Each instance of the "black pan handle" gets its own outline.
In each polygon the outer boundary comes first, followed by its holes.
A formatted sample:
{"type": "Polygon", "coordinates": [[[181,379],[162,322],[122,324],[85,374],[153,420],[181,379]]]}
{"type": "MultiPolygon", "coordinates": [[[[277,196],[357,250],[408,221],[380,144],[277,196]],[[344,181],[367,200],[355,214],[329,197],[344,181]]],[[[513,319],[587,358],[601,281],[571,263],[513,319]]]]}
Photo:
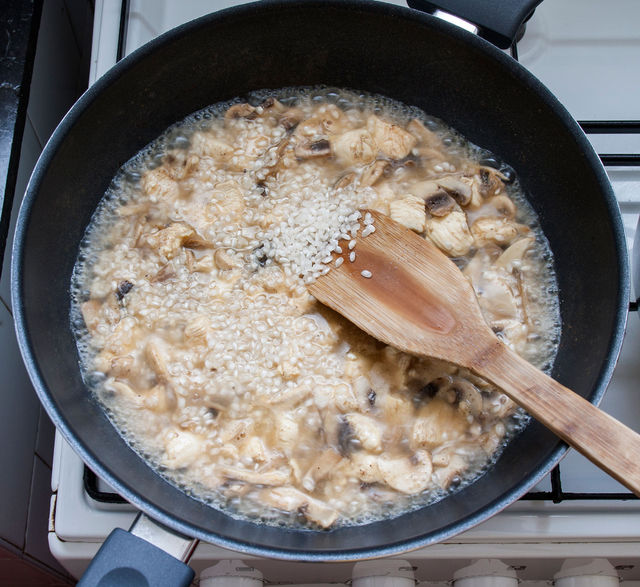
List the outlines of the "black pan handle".
{"type": "Polygon", "coordinates": [[[543,0],[407,0],[408,7],[432,14],[437,10],[448,13],[471,23],[477,27],[480,36],[502,49],[507,49],[512,45],[519,30],[522,25],[532,13],[535,8],[543,0]]]}
{"type": "Polygon", "coordinates": [[[197,544],[196,540],[182,536],[155,522],[143,514],[139,514],[133,524],[129,532],[119,528],[114,529],[103,544],[78,583],[78,587],[178,587],[189,587],[194,577],[194,571],[186,564],[197,544]]]}

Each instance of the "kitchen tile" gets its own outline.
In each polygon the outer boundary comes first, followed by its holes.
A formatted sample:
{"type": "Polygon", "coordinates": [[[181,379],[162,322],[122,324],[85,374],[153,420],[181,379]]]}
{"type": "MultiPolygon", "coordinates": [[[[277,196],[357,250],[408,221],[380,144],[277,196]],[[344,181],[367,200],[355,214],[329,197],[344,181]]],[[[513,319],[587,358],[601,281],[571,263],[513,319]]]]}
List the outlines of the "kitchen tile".
{"type": "Polygon", "coordinates": [[[50,552],[48,542],[48,533],[51,491],[50,487],[51,469],[41,459],[36,456],[33,461],[33,471],[30,500],[28,519],[27,523],[25,553],[51,568],[61,573],[66,573],[50,552]]]}
{"type": "Polygon", "coordinates": [[[13,242],[13,235],[18,212],[30,175],[41,152],[42,148],[29,117],[27,115],[24,132],[14,198],[9,230],[0,277],[0,297],[4,302],[7,307],[11,308],[10,279],[10,270],[11,250],[13,242]]]}
{"type": "Polygon", "coordinates": [[[80,56],[63,0],[48,0],[44,2],[33,73],[28,111],[39,139],[44,145],[58,123],[73,103],[77,95],[77,79],[80,63],[80,56]]]}
{"type": "Polygon", "coordinates": [[[0,304],[0,354],[3,366],[8,365],[12,368],[0,368],[0,447],[0,470],[4,472],[0,480],[0,501],[11,506],[0,508],[0,537],[22,549],[24,543],[36,437],[39,413],[39,403],[23,364],[15,336],[12,318],[4,305],[0,304]]]}

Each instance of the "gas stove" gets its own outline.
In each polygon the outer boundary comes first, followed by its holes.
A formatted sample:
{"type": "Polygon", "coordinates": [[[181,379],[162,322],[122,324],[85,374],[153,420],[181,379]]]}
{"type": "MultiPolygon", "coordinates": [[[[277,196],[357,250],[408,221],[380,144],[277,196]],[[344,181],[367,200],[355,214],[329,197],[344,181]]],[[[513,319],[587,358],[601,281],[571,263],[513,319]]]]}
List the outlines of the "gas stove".
{"type": "MultiPolygon", "coordinates": [[[[547,585],[562,566],[573,565],[566,559],[601,559],[598,575],[610,579],[617,574],[627,586],[640,585],[640,500],[572,450],[557,468],[525,497],[491,519],[445,543],[408,553],[403,562],[387,561],[388,567],[400,569],[394,576],[410,577],[408,568],[420,585],[441,585],[455,578],[463,585],[464,578],[459,571],[478,559],[491,559],[487,567],[496,568],[498,558],[515,582],[515,576],[526,585],[547,585]],[[614,569],[608,576],[601,568],[614,569]]],[[[519,61],[547,85],[583,127],[606,166],[623,215],[629,251],[633,243],[640,210],[640,78],[634,74],[640,62],[640,37],[637,33],[640,11],[638,0],[619,0],[603,9],[602,3],[577,0],[545,0],[536,10],[514,52],[519,61]]],[[[51,551],[74,576],[79,576],[110,531],[116,527],[129,528],[137,512],[85,467],[66,442],[57,433],[54,458],[49,541],[51,551]]],[[[211,11],[240,3],[228,0],[213,3],[209,0],[122,0],[96,0],[90,83],[96,80],[120,58],[170,28],[211,11]]],[[[222,561],[236,575],[262,574],[266,582],[288,584],[345,584],[352,579],[354,564],[302,564],[246,557],[209,544],[200,543],[190,563],[197,573],[222,561]]],[[[601,407],[636,431],[640,429],[640,321],[632,311],[618,365],[601,407]]],[[[351,584],[358,582],[358,569],[351,584]]],[[[203,574],[201,584],[208,584],[203,574]]]]}

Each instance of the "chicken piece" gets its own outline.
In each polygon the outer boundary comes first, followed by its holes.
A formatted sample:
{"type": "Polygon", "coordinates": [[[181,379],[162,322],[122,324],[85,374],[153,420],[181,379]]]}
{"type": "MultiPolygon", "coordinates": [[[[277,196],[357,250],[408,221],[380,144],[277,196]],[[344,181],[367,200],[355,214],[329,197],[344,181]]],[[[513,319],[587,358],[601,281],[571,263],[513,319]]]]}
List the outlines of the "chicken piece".
{"type": "Polygon", "coordinates": [[[338,161],[343,165],[347,167],[358,165],[365,165],[374,161],[377,153],[377,146],[371,134],[365,129],[359,129],[346,132],[337,136],[331,140],[331,148],[338,161]]]}
{"type": "Polygon", "coordinates": [[[509,245],[522,232],[529,231],[525,226],[519,225],[504,217],[482,217],[475,220],[471,227],[471,232],[474,242],[477,247],[482,247],[490,243],[501,245],[509,245]]]}
{"type": "Polygon", "coordinates": [[[249,458],[258,463],[264,463],[269,460],[267,448],[266,448],[262,439],[256,436],[250,436],[243,444],[241,450],[242,455],[249,458]]]}
{"type": "Polygon", "coordinates": [[[462,413],[454,406],[442,399],[436,397],[426,405],[422,407],[416,417],[411,431],[410,444],[412,448],[422,448],[433,449],[447,442],[455,441],[464,435],[468,427],[466,415],[462,413]]]}
{"type": "Polygon", "coordinates": [[[145,407],[157,413],[161,413],[166,412],[173,407],[175,401],[173,397],[169,392],[164,384],[157,384],[145,393],[143,402],[145,407]]]}
{"type": "Polygon", "coordinates": [[[323,480],[331,474],[342,459],[341,455],[333,449],[329,448],[321,452],[311,467],[307,471],[303,477],[301,484],[306,490],[312,492],[315,488],[317,483],[323,480]]]}
{"type": "Polygon", "coordinates": [[[197,132],[192,136],[191,143],[191,151],[198,156],[211,158],[219,162],[225,163],[231,160],[234,154],[234,148],[227,143],[216,138],[211,134],[203,132],[197,132]]]}
{"type": "Polygon", "coordinates": [[[245,208],[244,193],[241,186],[236,181],[225,181],[216,185],[211,195],[211,199],[208,205],[208,211],[215,218],[221,218],[226,217],[227,222],[235,222],[239,221],[245,208]]]}
{"type": "Polygon", "coordinates": [[[184,222],[174,222],[167,227],[162,229],[153,231],[142,236],[141,243],[154,250],[163,260],[167,261],[173,258],[179,253],[185,239],[193,235],[195,230],[184,222]]]}
{"type": "Polygon", "coordinates": [[[300,432],[297,420],[293,413],[283,413],[276,416],[276,433],[280,446],[287,448],[294,447],[298,441],[300,432]]]}
{"type": "Polygon", "coordinates": [[[369,452],[378,453],[382,452],[382,427],[379,422],[373,418],[357,413],[345,414],[345,419],[348,423],[355,438],[359,442],[361,447],[369,452]]]}
{"type": "Polygon", "coordinates": [[[441,217],[431,217],[426,220],[426,229],[427,237],[439,248],[444,252],[451,257],[459,257],[467,254],[473,244],[474,240],[468,226],[466,216],[463,211],[459,209],[455,209],[445,216],[441,217]]]}
{"type": "Polygon", "coordinates": [[[308,495],[290,486],[284,486],[271,489],[260,492],[259,497],[261,502],[281,510],[288,512],[300,511],[307,519],[323,528],[328,528],[334,523],[338,516],[338,512],[323,502],[308,495]]]}
{"type": "Polygon", "coordinates": [[[184,430],[174,429],[165,435],[165,452],[162,459],[164,465],[173,469],[177,469],[189,466],[196,461],[200,455],[204,445],[204,439],[198,435],[184,430]]]}
{"type": "Polygon", "coordinates": [[[488,269],[483,271],[480,280],[473,285],[475,289],[479,304],[483,311],[486,320],[491,323],[501,320],[519,320],[520,316],[518,301],[514,294],[515,279],[505,271],[500,269],[488,269]]]}
{"type": "Polygon", "coordinates": [[[367,121],[367,127],[380,151],[389,158],[398,160],[407,157],[417,142],[417,138],[409,132],[397,125],[386,122],[373,114],[367,121]]]}
{"type": "Polygon", "coordinates": [[[416,232],[421,233],[425,231],[426,225],[426,221],[425,202],[420,198],[413,195],[407,195],[401,199],[393,201],[389,204],[390,213],[390,217],[397,222],[416,232]]]}
{"type": "Polygon", "coordinates": [[[219,474],[229,479],[232,479],[256,485],[275,486],[280,486],[289,482],[291,478],[291,472],[274,469],[263,471],[255,471],[227,465],[219,465],[218,470],[219,474]]]}
{"type": "Polygon", "coordinates": [[[400,492],[405,494],[412,495],[418,494],[428,488],[431,484],[431,477],[433,468],[429,453],[425,450],[418,450],[411,457],[389,458],[380,457],[378,460],[378,465],[382,478],[387,485],[400,492]]]}
{"type": "Polygon", "coordinates": [[[171,176],[166,167],[162,166],[148,171],[143,175],[142,182],[142,188],[152,202],[157,202],[160,200],[174,200],[178,198],[180,193],[178,184],[171,176]]]}

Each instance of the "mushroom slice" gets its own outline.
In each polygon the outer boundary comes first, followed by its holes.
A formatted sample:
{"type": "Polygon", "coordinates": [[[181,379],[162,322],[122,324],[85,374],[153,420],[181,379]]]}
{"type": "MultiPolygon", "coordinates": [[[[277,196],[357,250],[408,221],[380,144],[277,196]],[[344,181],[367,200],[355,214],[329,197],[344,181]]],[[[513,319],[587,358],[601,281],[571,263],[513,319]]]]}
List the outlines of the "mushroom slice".
{"type": "Polygon", "coordinates": [[[188,466],[194,462],[200,454],[205,440],[200,436],[185,430],[175,429],[166,434],[165,440],[165,453],[162,460],[163,464],[171,468],[176,469],[188,466]]]}
{"type": "Polygon", "coordinates": [[[333,449],[327,449],[322,451],[311,467],[307,471],[304,476],[301,483],[304,488],[309,491],[313,491],[317,483],[321,481],[331,474],[331,473],[342,459],[341,455],[333,449]]]}
{"type": "Polygon", "coordinates": [[[515,205],[513,201],[507,195],[503,194],[492,197],[488,202],[488,204],[494,207],[499,215],[511,219],[515,218],[517,210],[515,205]]]}
{"type": "Polygon", "coordinates": [[[338,512],[321,501],[310,496],[290,486],[282,486],[260,492],[259,497],[261,501],[275,508],[288,512],[300,511],[309,520],[324,528],[328,528],[334,523],[338,516],[338,512]]]}
{"type": "Polygon", "coordinates": [[[411,457],[391,458],[390,459],[382,458],[378,458],[378,467],[385,483],[397,491],[410,495],[415,495],[425,490],[431,485],[432,465],[431,459],[429,453],[425,450],[418,450],[411,457]]]}
{"type": "Polygon", "coordinates": [[[151,341],[147,343],[145,350],[145,357],[148,364],[154,373],[158,382],[165,383],[169,380],[170,376],[166,362],[166,360],[157,343],[151,341]]]}
{"type": "Polygon", "coordinates": [[[455,400],[459,409],[464,415],[469,416],[476,417],[480,415],[483,409],[483,402],[482,397],[479,391],[474,384],[462,377],[454,377],[449,388],[455,395],[455,400]]]}
{"type": "Polygon", "coordinates": [[[228,270],[236,268],[242,267],[242,261],[224,249],[218,247],[214,254],[214,261],[217,268],[223,270],[228,270]]]}
{"type": "Polygon", "coordinates": [[[433,474],[433,481],[443,489],[448,489],[455,480],[459,478],[462,473],[466,470],[467,464],[463,457],[455,454],[449,456],[448,465],[441,467],[437,467],[433,474]]]}
{"type": "Polygon", "coordinates": [[[495,262],[495,266],[510,270],[516,265],[520,263],[527,252],[531,248],[535,242],[534,237],[525,237],[516,241],[507,248],[498,258],[495,262]]]}
{"type": "Polygon", "coordinates": [[[350,166],[368,164],[374,161],[377,151],[377,146],[371,134],[365,129],[356,129],[338,135],[331,140],[331,146],[335,155],[340,163],[346,166],[350,166]]]}
{"type": "Polygon", "coordinates": [[[290,108],[284,112],[281,116],[279,120],[279,124],[281,125],[288,131],[292,130],[303,120],[304,116],[303,112],[297,108],[290,108]]]}
{"type": "Polygon", "coordinates": [[[225,121],[238,119],[243,118],[250,120],[254,119],[258,116],[258,112],[256,108],[247,103],[240,103],[232,105],[228,108],[224,115],[225,121]]]}
{"type": "Polygon", "coordinates": [[[420,198],[409,194],[401,199],[392,201],[389,205],[390,217],[397,222],[416,232],[421,233],[425,231],[426,223],[425,202],[420,198]]]}
{"type": "Polygon", "coordinates": [[[385,171],[391,164],[385,160],[376,160],[363,170],[359,183],[361,187],[369,187],[374,185],[381,178],[385,171]]]}
{"type": "Polygon", "coordinates": [[[417,142],[417,138],[409,132],[397,125],[386,122],[381,119],[378,116],[372,115],[367,119],[367,128],[371,134],[381,152],[388,157],[392,159],[401,159],[407,156],[411,151],[417,142]]]}
{"type": "Polygon", "coordinates": [[[217,468],[220,474],[229,479],[233,479],[256,485],[275,486],[280,486],[289,482],[291,477],[290,471],[283,471],[275,469],[264,471],[255,471],[227,465],[222,465],[217,468]]]}
{"type": "Polygon", "coordinates": [[[331,155],[331,147],[329,141],[325,138],[320,138],[322,139],[311,140],[300,143],[295,146],[295,155],[300,159],[306,159],[324,157],[331,155]]]}
{"type": "Polygon", "coordinates": [[[488,198],[492,197],[500,193],[504,190],[504,181],[508,178],[496,169],[489,167],[480,167],[478,173],[480,181],[479,191],[483,197],[488,198]]]}
{"type": "Polygon", "coordinates": [[[363,452],[357,452],[350,456],[349,462],[352,464],[353,472],[358,479],[364,483],[373,483],[382,482],[383,480],[381,472],[378,466],[380,458],[376,456],[363,452]]]}
{"type": "Polygon", "coordinates": [[[349,425],[354,436],[359,442],[361,447],[368,451],[378,453],[382,451],[382,429],[379,423],[373,418],[357,413],[351,413],[344,416],[349,425]]]}
{"type": "Polygon", "coordinates": [[[437,180],[438,185],[453,197],[458,204],[462,206],[466,206],[470,203],[472,196],[472,180],[453,176],[447,176],[437,180]]]}
{"type": "Polygon", "coordinates": [[[444,190],[439,190],[426,198],[424,201],[426,208],[432,216],[442,217],[447,215],[456,208],[456,201],[444,190]]]}
{"type": "Polygon", "coordinates": [[[465,213],[461,210],[457,209],[452,211],[447,215],[443,217],[434,217],[428,218],[426,222],[427,236],[435,245],[448,255],[454,257],[459,257],[467,254],[473,244],[473,237],[469,229],[465,213]]]}
{"type": "Polygon", "coordinates": [[[414,183],[408,187],[408,191],[412,194],[425,200],[429,197],[438,192],[440,188],[437,182],[432,180],[427,180],[414,183]]]}
{"type": "Polygon", "coordinates": [[[475,220],[471,227],[471,231],[475,243],[477,247],[482,247],[489,243],[494,243],[500,245],[509,245],[519,234],[521,230],[526,229],[526,227],[517,224],[504,217],[482,217],[475,220]]]}

